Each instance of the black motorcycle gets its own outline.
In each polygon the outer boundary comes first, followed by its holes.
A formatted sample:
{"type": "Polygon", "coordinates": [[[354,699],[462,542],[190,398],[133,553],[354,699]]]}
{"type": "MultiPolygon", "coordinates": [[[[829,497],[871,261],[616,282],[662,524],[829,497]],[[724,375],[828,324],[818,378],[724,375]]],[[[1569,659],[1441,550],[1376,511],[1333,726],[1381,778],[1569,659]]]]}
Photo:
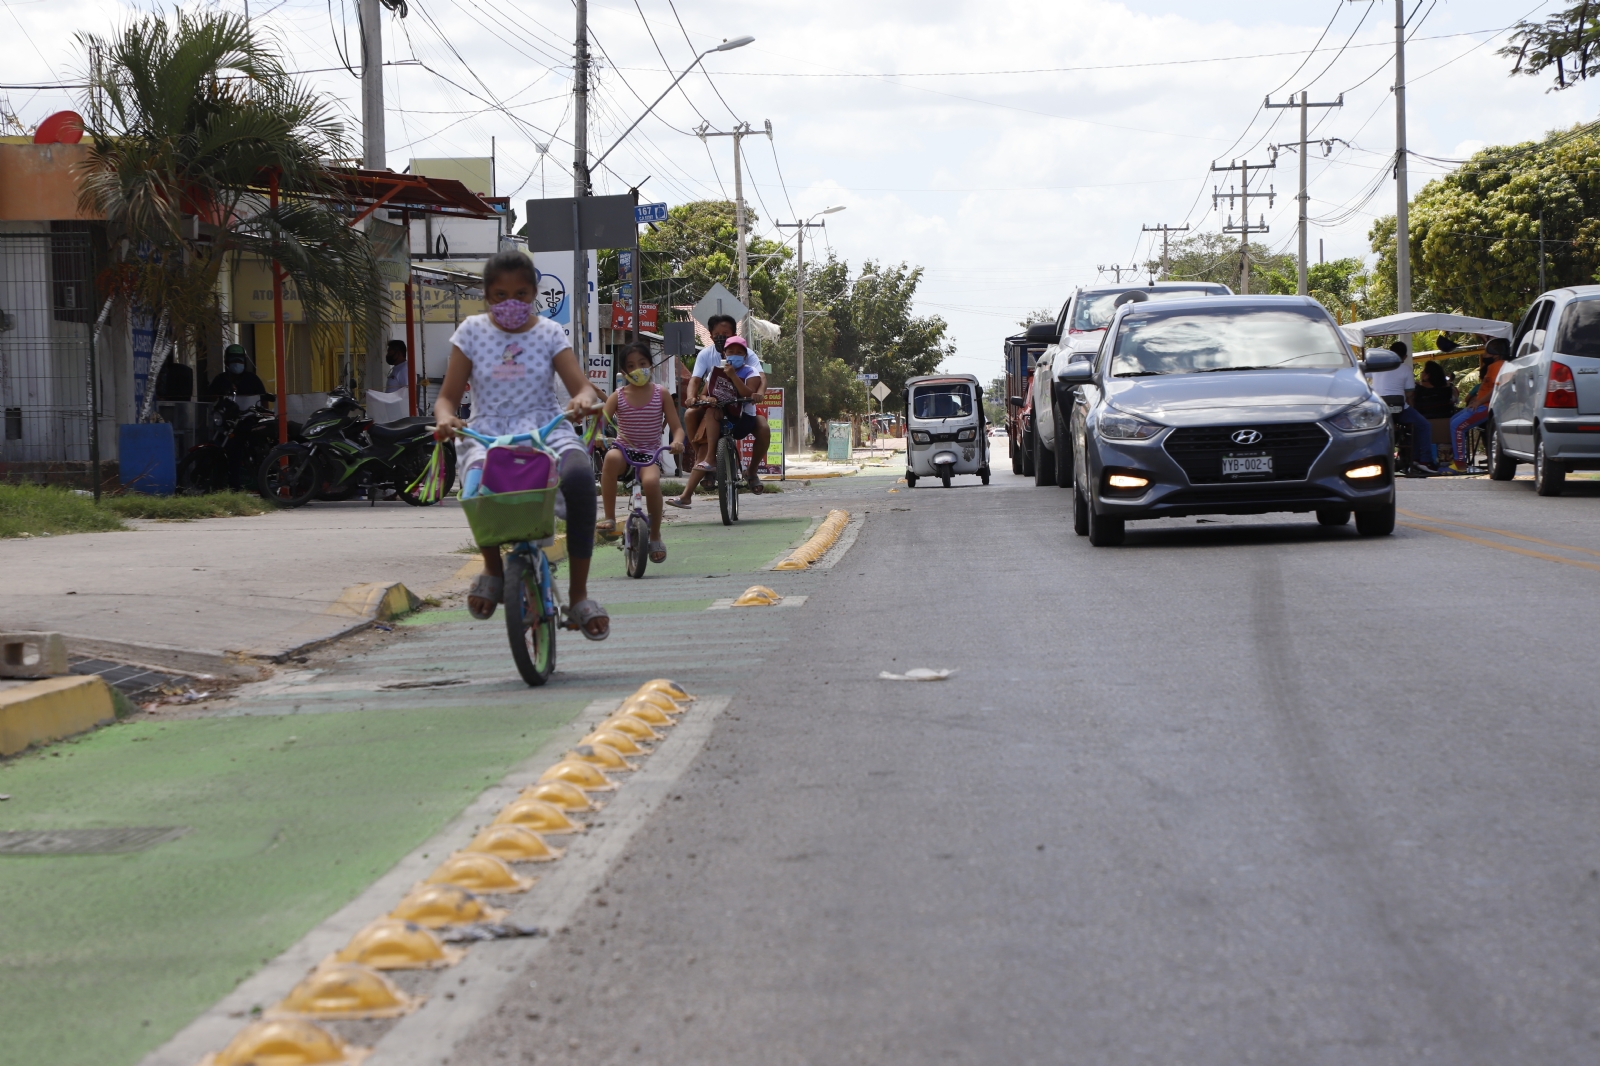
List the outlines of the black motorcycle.
{"type": "Polygon", "coordinates": [[[178,494],[194,495],[253,487],[252,477],[277,442],[278,430],[274,413],[258,401],[248,409],[241,408],[237,397],[225,396],[215,402],[211,410],[212,437],[192,447],[175,470],[178,494]]]}
{"type": "MultiPolygon", "coordinates": [[[[374,423],[347,390],[340,388],[330,394],[330,405],[312,413],[301,428],[299,441],[275,446],[258,469],[261,495],[281,507],[294,508],[316,499],[332,501],[346,500],[363,490],[373,503],[388,490],[412,506],[426,506],[434,502],[409,491],[427,467],[434,449],[433,419],[417,416],[382,424],[374,423]]],[[[455,449],[446,447],[443,497],[453,487],[455,475],[455,449]]]]}

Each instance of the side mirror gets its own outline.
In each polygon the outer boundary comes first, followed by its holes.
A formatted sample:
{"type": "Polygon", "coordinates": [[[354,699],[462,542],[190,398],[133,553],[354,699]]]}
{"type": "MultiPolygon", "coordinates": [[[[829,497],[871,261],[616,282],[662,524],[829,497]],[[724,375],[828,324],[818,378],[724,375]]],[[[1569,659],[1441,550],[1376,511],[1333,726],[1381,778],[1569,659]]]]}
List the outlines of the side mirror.
{"type": "Polygon", "coordinates": [[[1366,350],[1361,364],[1364,372],[1369,373],[1378,373],[1395,370],[1401,367],[1403,362],[1400,356],[1391,351],[1382,349],[1366,350]]]}
{"type": "Polygon", "coordinates": [[[1009,405],[1016,408],[1020,408],[1024,406],[1026,402],[1025,398],[1020,396],[1010,396],[1008,400],[1009,405]]]}
{"type": "Polygon", "coordinates": [[[1093,378],[1093,361],[1084,360],[1082,361],[1071,361],[1057,372],[1056,378],[1058,383],[1064,386],[1074,386],[1091,382],[1093,378]]]}
{"type": "Polygon", "coordinates": [[[1053,344],[1060,340],[1054,323],[1037,323],[1027,327],[1025,335],[1028,342],[1035,343],[1053,344]]]}

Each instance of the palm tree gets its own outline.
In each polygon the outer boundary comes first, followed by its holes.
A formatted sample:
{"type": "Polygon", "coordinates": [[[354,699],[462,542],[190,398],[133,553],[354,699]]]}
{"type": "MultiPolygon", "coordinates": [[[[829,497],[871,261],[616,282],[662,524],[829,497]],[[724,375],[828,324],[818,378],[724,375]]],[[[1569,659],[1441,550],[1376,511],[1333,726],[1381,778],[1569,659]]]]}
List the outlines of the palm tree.
{"type": "Polygon", "coordinates": [[[300,85],[285,70],[279,55],[238,16],[213,12],[177,13],[171,21],[157,14],[139,17],[109,37],[80,32],[78,42],[94,60],[82,106],[91,149],[81,168],[80,204],[107,219],[113,247],[110,296],[101,314],[102,325],[113,304],[153,311],[159,320],[150,381],[174,343],[195,351],[218,319],[217,281],[220,270],[248,254],[275,263],[298,291],[308,323],[345,318],[364,337],[381,314],[387,295],[367,236],[351,226],[329,163],[353,152],[343,124],[328,100],[300,85]]]}

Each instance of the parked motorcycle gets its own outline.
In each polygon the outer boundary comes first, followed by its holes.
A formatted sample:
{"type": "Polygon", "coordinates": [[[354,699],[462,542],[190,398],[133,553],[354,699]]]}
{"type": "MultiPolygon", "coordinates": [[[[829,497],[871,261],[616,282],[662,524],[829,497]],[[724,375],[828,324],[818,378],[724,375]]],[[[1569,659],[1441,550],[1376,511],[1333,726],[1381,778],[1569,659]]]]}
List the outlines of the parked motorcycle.
{"type": "Polygon", "coordinates": [[[193,495],[254,487],[252,477],[276,443],[278,435],[274,412],[261,405],[259,397],[224,396],[215,402],[211,410],[212,437],[197,444],[181,459],[176,471],[178,494],[193,495]]]}
{"type": "MultiPolygon", "coordinates": [[[[331,393],[329,405],[312,413],[302,427],[299,440],[274,447],[259,468],[260,494],[280,507],[293,508],[315,499],[335,501],[348,499],[364,489],[372,502],[389,489],[411,506],[426,506],[433,502],[408,489],[426,469],[434,448],[432,418],[416,416],[381,424],[374,423],[347,390],[340,388],[331,393]]],[[[444,496],[453,488],[455,473],[455,449],[445,448],[444,496]]]]}

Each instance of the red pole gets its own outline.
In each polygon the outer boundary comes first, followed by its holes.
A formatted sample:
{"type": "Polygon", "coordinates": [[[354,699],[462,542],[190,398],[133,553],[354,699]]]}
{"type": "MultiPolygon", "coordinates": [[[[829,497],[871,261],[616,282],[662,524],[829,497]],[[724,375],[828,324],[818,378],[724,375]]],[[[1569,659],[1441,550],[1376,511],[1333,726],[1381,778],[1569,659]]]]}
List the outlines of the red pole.
{"type": "MultiPolygon", "coordinates": [[[[282,270],[275,259],[271,264],[273,288],[275,361],[275,380],[277,424],[280,444],[288,442],[287,389],[283,311],[282,270]]],[[[269,190],[269,206],[275,210],[278,205],[278,176],[275,170],[270,177],[269,190]]]]}
{"type": "Polygon", "coordinates": [[[405,293],[408,395],[411,415],[415,417],[418,413],[416,381],[416,351],[412,276],[411,269],[409,215],[408,210],[402,209],[402,225],[406,232],[405,243],[408,271],[405,293]]]}

